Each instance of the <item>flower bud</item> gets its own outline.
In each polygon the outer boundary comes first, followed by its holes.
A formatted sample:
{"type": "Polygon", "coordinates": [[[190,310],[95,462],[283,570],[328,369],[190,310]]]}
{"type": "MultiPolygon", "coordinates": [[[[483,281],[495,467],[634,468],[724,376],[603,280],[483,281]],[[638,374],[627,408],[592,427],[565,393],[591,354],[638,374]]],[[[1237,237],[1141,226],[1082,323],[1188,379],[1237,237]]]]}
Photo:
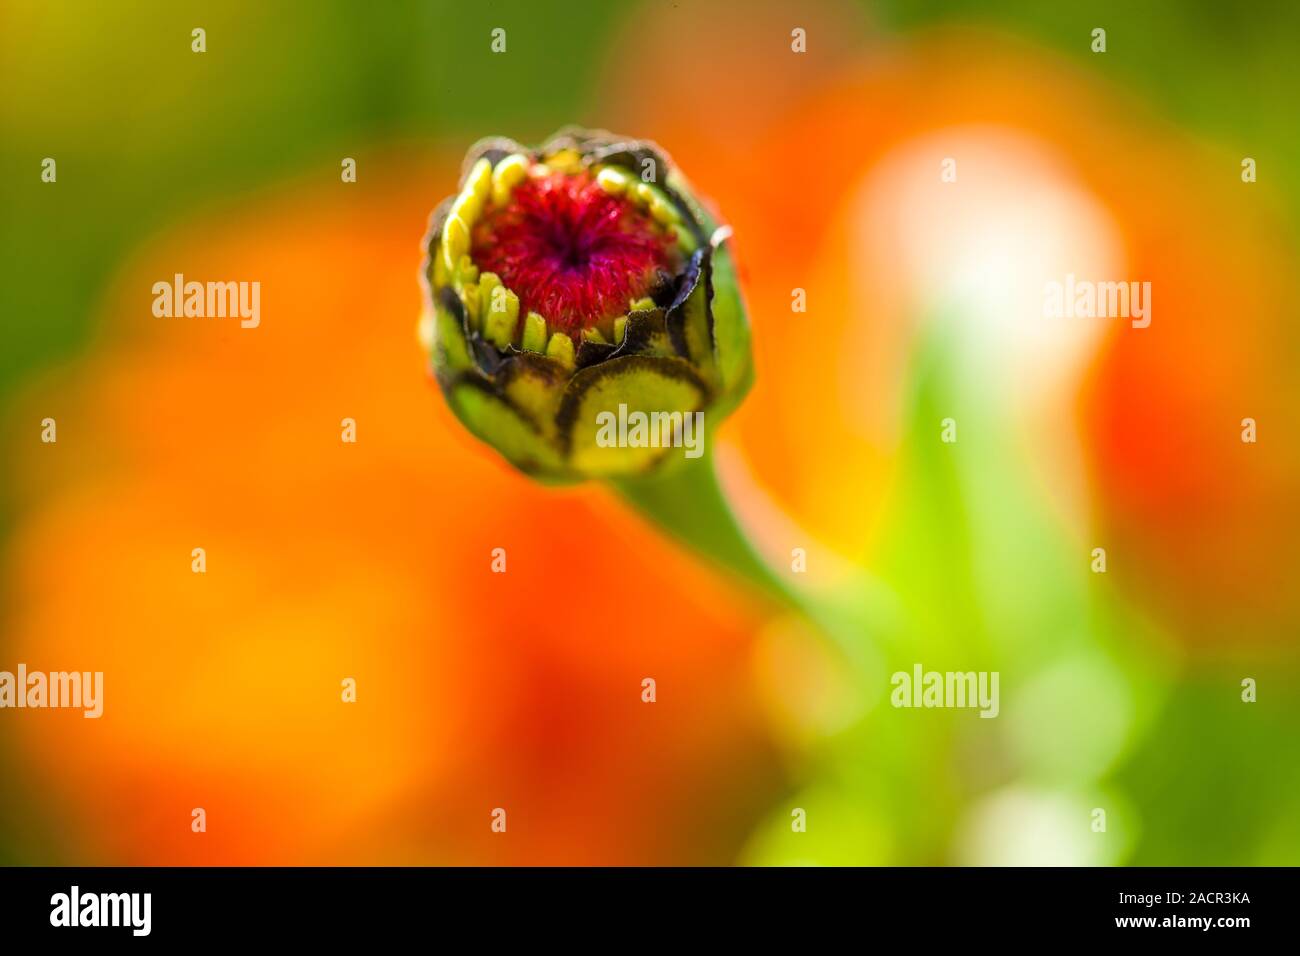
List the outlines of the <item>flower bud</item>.
{"type": "Polygon", "coordinates": [[[424,271],[427,310],[422,325],[435,376],[454,413],[467,428],[527,474],[556,482],[645,474],[675,459],[701,454],[689,432],[702,421],[709,431],[741,400],[752,379],[749,330],[730,249],[730,228],[718,224],[700,204],[683,177],[655,145],[598,132],[567,128],[535,151],[503,138],[483,139],[466,156],[459,191],[439,205],[431,220],[424,271]]]}

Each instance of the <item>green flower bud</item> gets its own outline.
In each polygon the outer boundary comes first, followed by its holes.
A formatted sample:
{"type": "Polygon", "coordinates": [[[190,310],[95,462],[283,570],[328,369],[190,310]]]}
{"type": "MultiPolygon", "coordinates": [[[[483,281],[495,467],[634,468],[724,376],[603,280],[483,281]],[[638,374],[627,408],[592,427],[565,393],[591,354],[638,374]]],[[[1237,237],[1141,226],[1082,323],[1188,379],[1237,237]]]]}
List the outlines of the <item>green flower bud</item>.
{"type": "Polygon", "coordinates": [[[662,151],[652,144],[581,129],[565,129],[535,151],[503,138],[483,139],[468,152],[458,193],[442,202],[432,216],[424,268],[426,310],[421,329],[438,383],[460,422],[526,474],[554,482],[642,475],[699,453],[705,434],[691,435],[702,421],[708,433],[743,397],[753,379],[749,332],[729,243],[730,229],[715,222],[662,151]]]}

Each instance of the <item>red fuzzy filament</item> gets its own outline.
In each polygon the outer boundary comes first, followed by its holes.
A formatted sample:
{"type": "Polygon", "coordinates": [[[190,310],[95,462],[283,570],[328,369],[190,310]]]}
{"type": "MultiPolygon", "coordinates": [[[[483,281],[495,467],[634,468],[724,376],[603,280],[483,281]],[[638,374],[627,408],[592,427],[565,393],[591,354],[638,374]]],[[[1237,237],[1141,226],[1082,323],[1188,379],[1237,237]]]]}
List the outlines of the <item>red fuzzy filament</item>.
{"type": "Polygon", "coordinates": [[[515,187],[507,205],[488,208],[473,230],[471,256],[481,271],[495,273],[520,298],[520,320],[531,310],[545,316],[552,331],[563,331],[576,338],[583,329],[593,327],[602,319],[627,313],[630,302],[648,294],[659,272],[668,270],[675,237],[625,199],[605,192],[586,171],[571,175],[557,172],[538,177],[530,176],[515,187]]]}

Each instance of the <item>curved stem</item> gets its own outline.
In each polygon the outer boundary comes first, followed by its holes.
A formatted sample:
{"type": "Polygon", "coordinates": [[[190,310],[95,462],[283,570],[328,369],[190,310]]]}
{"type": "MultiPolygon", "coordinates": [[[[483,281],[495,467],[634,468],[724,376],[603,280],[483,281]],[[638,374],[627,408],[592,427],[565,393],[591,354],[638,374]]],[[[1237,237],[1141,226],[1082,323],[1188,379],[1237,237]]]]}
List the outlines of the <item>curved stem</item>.
{"type": "Polygon", "coordinates": [[[805,602],[756,552],[734,515],[718,483],[711,451],[664,474],[610,481],[613,486],[624,498],[663,530],[690,548],[721,565],[769,598],[789,609],[806,610],[805,602]]]}
{"type": "MultiPolygon", "coordinates": [[[[611,480],[611,486],[643,515],[682,544],[723,567],[785,611],[794,612],[812,624],[839,650],[857,678],[865,679],[875,658],[866,639],[875,622],[867,607],[829,595],[815,596],[806,592],[771,567],[754,548],[727,501],[717,479],[712,453],[708,453],[666,473],[632,479],[611,480]]],[[[858,583],[865,586],[869,579],[864,575],[858,583]]]]}

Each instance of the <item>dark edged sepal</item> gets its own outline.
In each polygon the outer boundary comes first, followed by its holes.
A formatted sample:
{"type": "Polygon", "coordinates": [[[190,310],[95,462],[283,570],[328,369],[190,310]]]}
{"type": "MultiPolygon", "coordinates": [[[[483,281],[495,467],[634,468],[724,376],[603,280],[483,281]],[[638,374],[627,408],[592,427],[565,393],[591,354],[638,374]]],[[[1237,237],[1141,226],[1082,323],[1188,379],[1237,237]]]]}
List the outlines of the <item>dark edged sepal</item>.
{"type": "Polygon", "coordinates": [[[494,448],[514,466],[527,474],[555,479],[564,478],[567,473],[562,455],[554,440],[546,434],[528,411],[500,393],[496,385],[472,370],[456,377],[445,385],[443,390],[449,405],[457,417],[471,433],[494,448]]]}
{"type": "Polygon", "coordinates": [[[714,245],[711,257],[711,267],[708,277],[708,295],[714,353],[728,407],[734,407],[744,395],[752,381],[751,333],[740,292],[729,240],[725,237],[714,245]]]}
{"type": "Polygon", "coordinates": [[[676,354],[690,361],[714,387],[721,385],[715,354],[713,321],[710,307],[712,299],[711,277],[712,273],[711,250],[706,247],[693,254],[683,275],[677,294],[667,312],[666,329],[676,354]]]}
{"type": "Polygon", "coordinates": [[[659,423],[684,420],[684,416],[705,410],[712,395],[709,385],[683,358],[636,355],[617,357],[577,372],[565,390],[556,420],[569,468],[580,474],[595,477],[640,474],[652,468],[670,452],[683,453],[683,448],[673,446],[666,435],[651,428],[644,433],[644,442],[638,442],[636,433],[619,435],[611,442],[610,423],[635,421],[639,415],[659,423]]]}
{"type": "Polygon", "coordinates": [[[650,310],[640,310],[629,313],[625,333],[612,357],[627,355],[644,355],[670,357],[674,355],[666,323],[667,314],[665,309],[658,308],[650,310]]]}

